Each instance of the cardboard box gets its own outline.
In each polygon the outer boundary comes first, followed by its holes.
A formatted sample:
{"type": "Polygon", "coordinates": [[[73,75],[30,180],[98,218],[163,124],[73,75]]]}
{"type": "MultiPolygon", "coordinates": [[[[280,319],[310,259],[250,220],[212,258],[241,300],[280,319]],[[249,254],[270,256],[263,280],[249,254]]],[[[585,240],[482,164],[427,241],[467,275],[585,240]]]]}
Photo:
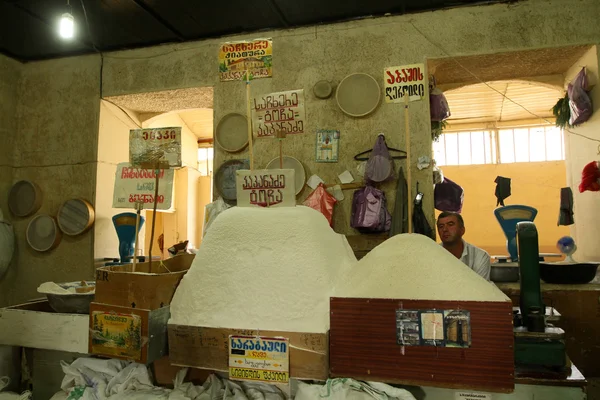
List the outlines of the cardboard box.
{"type": "Polygon", "coordinates": [[[153,310],[168,306],[180,281],[190,267],[195,256],[191,254],[184,254],[162,261],[152,261],[152,269],[149,262],[136,264],[136,272],[132,271],[133,265],[129,264],[117,266],[99,267],[96,272],[96,283],[95,302],[104,304],[149,310],[153,310]]]}
{"type": "Polygon", "coordinates": [[[228,341],[230,335],[242,335],[272,337],[284,337],[289,339],[290,355],[290,378],[302,379],[327,380],[329,373],[329,367],[328,358],[329,354],[328,334],[288,332],[214,328],[176,325],[169,325],[168,329],[169,337],[169,357],[172,365],[219,371],[228,371],[228,341]]]}
{"type": "Polygon", "coordinates": [[[135,361],[144,364],[150,363],[166,355],[168,351],[167,338],[167,325],[170,314],[170,307],[166,306],[155,310],[150,310],[122,307],[92,302],[90,307],[89,324],[89,353],[109,357],[135,361]]]}
{"type": "Polygon", "coordinates": [[[48,301],[44,299],[6,308],[0,309],[0,344],[7,345],[79,353],[88,353],[88,315],[82,314],[64,314],[54,312],[49,305],[48,301]]]}

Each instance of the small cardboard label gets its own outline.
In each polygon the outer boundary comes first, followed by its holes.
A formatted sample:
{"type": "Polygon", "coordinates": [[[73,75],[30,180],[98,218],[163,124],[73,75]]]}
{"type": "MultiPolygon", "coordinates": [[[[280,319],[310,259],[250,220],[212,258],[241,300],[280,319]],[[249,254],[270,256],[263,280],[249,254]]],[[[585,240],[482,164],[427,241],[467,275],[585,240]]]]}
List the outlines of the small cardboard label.
{"type": "Polygon", "coordinates": [[[289,383],[289,340],[286,338],[275,338],[244,336],[237,336],[231,335],[229,338],[229,378],[235,380],[261,381],[263,382],[285,384],[289,383]]]}
{"type": "Polygon", "coordinates": [[[467,392],[455,392],[455,397],[454,395],[455,400],[490,400],[492,399],[492,395],[487,393],[467,392]]]}
{"type": "Polygon", "coordinates": [[[127,314],[120,314],[109,312],[97,311],[93,311],[91,316],[92,320],[92,353],[97,354],[110,355],[124,357],[129,357],[136,360],[141,358],[142,340],[141,321],[141,317],[137,315],[127,314]]]}
{"type": "Polygon", "coordinates": [[[293,207],[296,205],[295,184],[295,171],[292,169],[272,169],[270,170],[240,170],[236,171],[236,179],[237,207],[244,207],[255,206],[266,207],[293,207]]]}
{"type": "MultiPolygon", "coordinates": [[[[129,163],[121,163],[117,166],[113,196],[113,208],[127,208],[134,209],[138,201],[144,203],[144,208],[152,208],[154,201],[156,178],[156,174],[154,170],[142,169],[131,167],[129,163]]],[[[157,205],[157,210],[167,210],[171,208],[173,195],[174,169],[163,169],[159,171],[158,195],[156,199],[157,205]]],[[[133,224],[135,227],[135,218],[133,224]]]]}

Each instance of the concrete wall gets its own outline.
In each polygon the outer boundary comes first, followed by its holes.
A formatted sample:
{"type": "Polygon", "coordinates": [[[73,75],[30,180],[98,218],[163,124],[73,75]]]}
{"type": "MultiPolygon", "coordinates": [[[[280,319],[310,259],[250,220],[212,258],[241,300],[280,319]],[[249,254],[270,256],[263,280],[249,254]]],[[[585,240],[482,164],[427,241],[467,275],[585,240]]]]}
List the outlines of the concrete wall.
{"type": "Polygon", "coordinates": [[[600,261],[600,248],[597,243],[600,229],[600,192],[589,192],[579,193],[578,187],[581,181],[581,172],[584,166],[590,162],[600,160],[599,150],[600,132],[600,116],[599,55],[596,45],[574,65],[566,75],[565,87],[585,65],[587,69],[589,82],[595,86],[591,92],[594,112],[590,120],[575,128],[568,129],[565,133],[567,168],[567,181],[574,194],[574,213],[575,225],[570,229],[579,249],[574,258],[579,261],[600,261]]]}
{"type": "MultiPolygon", "coordinates": [[[[253,81],[252,88],[256,94],[289,89],[305,89],[309,133],[286,140],[286,152],[299,157],[306,165],[308,174],[317,173],[329,182],[340,170],[357,167],[352,157],[355,153],[371,147],[378,131],[386,132],[391,146],[402,147],[404,142],[402,107],[382,104],[371,117],[354,119],[345,116],[337,109],[334,100],[316,100],[311,94],[312,86],[322,78],[337,82],[352,72],[369,72],[382,84],[383,67],[424,61],[429,58],[502,52],[551,47],[600,43],[600,27],[596,20],[600,12],[600,3],[596,0],[531,0],[516,3],[463,8],[286,30],[275,31],[111,53],[104,56],[102,95],[107,96],[201,86],[214,86],[215,122],[231,111],[245,112],[245,85],[240,82],[219,83],[217,55],[220,42],[247,38],[272,37],[274,41],[274,78],[253,81]],[[336,165],[313,164],[314,129],[327,127],[341,129],[341,161],[336,165]]],[[[41,183],[46,197],[41,212],[55,213],[61,202],[72,196],[82,196],[91,200],[95,199],[96,153],[100,91],[100,57],[86,56],[26,64],[19,84],[18,137],[15,143],[15,162],[18,168],[13,179],[29,178],[41,183]]],[[[93,233],[65,241],[51,254],[35,254],[24,245],[25,221],[17,221],[18,267],[0,285],[0,292],[10,288],[7,301],[14,302],[34,296],[37,284],[49,280],[78,279],[91,276],[93,248],[93,233]]],[[[430,154],[431,144],[428,119],[429,107],[427,101],[412,104],[410,125],[413,160],[423,154],[430,154]]],[[[433,198],[429,170],[414,173],[414,182],[419,181],[425,194],[424,208],[433,223],[433,198]]],[[[257,142],[257,167],[274,157],[276,150],[268,141],[257,142]]],[[[337,212],[335,223],[338,230],[347,232],[350,204],[346,199],[337,212]]],[[[227,156],[217,150],[215,164],[221,163],[227,156]]],[[[584,142],[586,152],[595,152],[596,147],[584,142]]],[[[581,208],[583,215],[598,210],[581,208]]],[[[390,204],[393,196],[388,189],[390,204]]]]}
{"type": "MultiPolygon", "coordinates": [[[[34,63],[23,65],[18,83],[18,102],[16,116],[17,134],[14,141],[13,166],[13,181],[27,179],[36,182],[41,188],[43,195],[43,203],[39,213],[55,215],[62,203],[70,198],[80,197],[94,203],[96,191],[96,167],[100,89],[99,56],[86,56],[34,63]]],[[[14,304],[39,296],[36,290],[39,284],[48,281],[60,282],[93,278],[93,229],[78,237],[64,237],[57,249],[47,253],[39,253],[32,250],[26,242],[26,229],[31,217],[14,220],[17,248],[17,267],[11,269],[0,283],[1,305],[14,304]]]]}
{"type": "Polygon", "coordinates": [[[100,105],[98,144],[98,161],[96,177],[96,201],[95,205],[96,217],[94,228],[94,258],[112,257],[118,258],[119,241],[112,220],[114,215],[124,212],[134,212],[133,210],[112,208],[112,203],[116,169],[118,163],[129,161],[129,130],[139,128],[139,124],[131,120],[121,109],[103,100],[100,105]]]}
{"type": "MultiPolygon", "coordinates": [[[[16,61],[0,55],[0,207],[5,219],[11,221],[12,217],[8,209],[8,192],[12,184],[13,168],[14,141],[17,135],[17,119],[15,118],[18,101],[18,85],[20,74],[22,69],[22,65],[16,61]]],[[[0,306],[6,304],[7,291],[3,289],[2,280],[0,280],[0,306]]],[[[17,260],[15,255],[11,264],[9,272],[13,270],[17,267],[17,260]]]]}
{"type": "MultiPolygon", "coordinates": [[[[304,163],[308,176],[315,173],[332,183],[336,175],[346,169],[355,170],[353,155],[371,147],[378,132],[385,132],[391,146],[404,148],[403,115],[401,106],[382,104],[371,116],[361,119],[348,118],[338,110],[334,99],[318,100],[310,93],[317,80],[328,79],[337,83],[350,73],[363,72],[371,74],[382,84],[384,67],[425,61],[427,57],[434,58],[563,46],[574,44],[592,44],[600,41],[600,31],[593,16],[600,12],[600,3],[594,0],[585,0],[574,3],[561,0],[532,0],[509,5],[502,4],[349,22],[340,24],[277,31],[116,53],[106,58],[104,78],[104,95],[110,95],[198,86],[214,86],[215,122],[229,112],[245,112],[245,85],[241,82],[218,82],[216,56],[219,44],[223,41],[272,36],[274,43],[274,78],[253,81],[252,90],[255,94],[294,89],[305,89],[308,132],[285,140],[285,152],[298,158],[304,163]],[[340,163],[335,164],[314,164],[314,131],[319,128],[335,128],[341,131],[340,163]]],[[[411,151],[416,162],[416,156],[430,154],[431,144],[428,117],[429,107],[426,101],[412,104],[410,128],[412,137],[411,151]]],[[[413,173],[413,182],[419,181],[425,194],[424,208],[433,223],[432,191],[429,170],[413,173]]],[[[269,139],[255,140],[256,167],[263,166],[276,155],[277,149],[269,139]]],[[[335,220],[336,231],[349,233],[350,200],[346,200],[337,206],[335,220]]],[[[248,157],[247,152],[233,156],[216,150],[215,168],[226,159],[248,157]]],[[[385,185],[389,201],[393,204],[393,185],[385,185]]],[[[298,200],[302,199],[311,191],[305,189],[298,200]]]]}
{"type": "MultiPolygon", "coordinates": [[[[539,234],[539,244],[541,252],[557,252],[556,243],[559,238],[569,234],[569,227],[557,227],[560,188],[566,187],[566,167],[563,161],[552,162],[502,164],[492,165],[450,166],[443,167],[444,175],[463,187],[465,195],[462,213],[466,226],[465,240],[485,250],[491,255],[508,255],[506,248],[506,239],[493,213],[496,207],[495,186],[494,180],[498,176],[511,177],[511,196],[505,200],[505,205],[521,204],[531,206],[539,210],[535,221],[539,234]]],[[[440,214],[437,210],[436,216],[440,214]]]]}

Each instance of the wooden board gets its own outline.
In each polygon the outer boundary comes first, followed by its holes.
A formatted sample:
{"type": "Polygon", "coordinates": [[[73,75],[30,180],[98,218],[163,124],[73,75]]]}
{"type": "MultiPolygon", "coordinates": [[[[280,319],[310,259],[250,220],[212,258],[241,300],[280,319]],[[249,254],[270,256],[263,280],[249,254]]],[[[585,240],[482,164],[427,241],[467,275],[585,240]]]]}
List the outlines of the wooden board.
{"type": "Polygon", "coordinates": [[[290,377],[300,379],[307,379],[326,380],[328,376],[328,335],[326,334],[266,331],[212,328],[177,325],[169,325],[169,356],[171,364],[218,371],[228,371],[228,341],[229,335],[245,335],[271,337],[284,337],[289,338],[290,350],[290,377]]]}
{"type": "Polygon", "coordinates": [[[413,385],[471,389],[505,393],[514,391],[514,368],[512,306],[510,302],[423,301],[412,300],[331,298],[330,355],[330,376],[335,377],[346,377],[364,380],[413,385]],[[472,347],[463,349],[426,346],[404,346],[404,355],[401,346],[397,344],[396,313],[398,309],[417,310],[442,309],[458,309],[470,311],[472,347]]]}
{"type": "Polygon", "coordinates": [[[0,344],[15,346],[80,353],[88,353],[88,315],[54,313],[46,300],[39,300],[21,305],[0,309],[0,344]]]}

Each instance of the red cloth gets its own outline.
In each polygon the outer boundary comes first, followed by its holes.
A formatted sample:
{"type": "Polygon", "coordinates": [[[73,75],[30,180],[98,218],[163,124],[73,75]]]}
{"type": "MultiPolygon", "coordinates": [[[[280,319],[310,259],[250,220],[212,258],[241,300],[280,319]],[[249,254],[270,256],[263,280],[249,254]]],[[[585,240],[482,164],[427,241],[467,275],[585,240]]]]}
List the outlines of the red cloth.
{"type": "Polygon", "coordinates": [[[330,225],[332,225],[332,219],[334,206],[337,201],[334,196],[327,192],[323,184],[324,183],[320,183],[316,189],[310,194],[302,204],[306,206],[314,209],[322,213],[327,219],[330,225]]]}
{"type": "Polygon", "coordinates": [[[580,193],[583,193],[585,191],[600,191],[600,170],[598,166],[598,162],[594,161],[587,164],[584,168],[582,172],[582,180],[579,186],[580,193]]]}

